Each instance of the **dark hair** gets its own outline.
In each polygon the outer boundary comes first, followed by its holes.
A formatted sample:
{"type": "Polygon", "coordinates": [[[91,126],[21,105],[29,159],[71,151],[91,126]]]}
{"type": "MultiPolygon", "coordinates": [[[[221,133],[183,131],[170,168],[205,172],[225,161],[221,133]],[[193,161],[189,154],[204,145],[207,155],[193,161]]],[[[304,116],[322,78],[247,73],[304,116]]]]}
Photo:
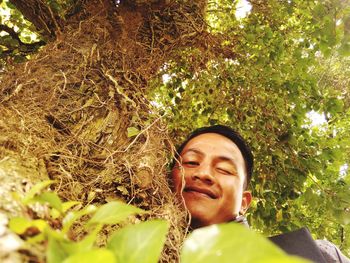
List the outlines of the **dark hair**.
{"type": "Polygon", "coordinates": [[[188,142],[195,137],[205,133],[215,133],[223,136],[229,139],[236,144],[239,149],[240,150],[245,161],[246,170],[247,174],[246,182],[246,186],[249,184],[252,177],[254,162],[253,155],[250,148],[242,137],[235,131],[231,128],[227,126],[221,125],[216,125],[212,126],[199,128],[193,131],[187,138],[177,149],[177,155],[180,155],[182,151],[185,147],[188,142]]]}

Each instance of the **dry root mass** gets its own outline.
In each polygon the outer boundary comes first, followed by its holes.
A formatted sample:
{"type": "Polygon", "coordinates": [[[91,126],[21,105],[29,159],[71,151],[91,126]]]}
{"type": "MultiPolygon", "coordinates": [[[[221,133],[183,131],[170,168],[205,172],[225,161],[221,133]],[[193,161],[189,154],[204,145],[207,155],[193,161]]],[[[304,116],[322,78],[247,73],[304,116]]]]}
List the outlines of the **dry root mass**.
{"type": "MultiPolygon", "coordinates": [[[[156,109],[151,107],[145,96],[149,81],[155,77],[166,61],[176,57],[176,50],[190,46],[191,42],[204,43],[200,38],[205,26],[202,16],[203,7],[191,1],[185,3],[161,1],[157,4],[143,3],[139,1],[124,1],[118,6],[95,1],[86,1],[80,13],[72,17],[58,34],[56,40],[48,44],[35,56],[25,63],[11,68],[0,79],[0,180],[2,184],[0,198],[5,201],[0,204],[1,211],[9,216],[18,215],[24,211],[10,195],[15,191],[21,196],[36,182],[49,178],[56,181],[53,190],[58,192],[63,200],[78,200],[87,203],[101,204],[113,200],[120,199],[149,211],[149,217],[165,218],[171,222],[171,229],[161,261],[170,262],[177,261],[186,225],[185,215],[178,206],[169,185],[168,164],[172,160],[173,145],[167,134],[167,129],[156,109]]],[[[81,234],[77,230],[73,237],[79,239],[81,234]]],[[[29,255],[33,259],[41,255],[29,255]]]]}

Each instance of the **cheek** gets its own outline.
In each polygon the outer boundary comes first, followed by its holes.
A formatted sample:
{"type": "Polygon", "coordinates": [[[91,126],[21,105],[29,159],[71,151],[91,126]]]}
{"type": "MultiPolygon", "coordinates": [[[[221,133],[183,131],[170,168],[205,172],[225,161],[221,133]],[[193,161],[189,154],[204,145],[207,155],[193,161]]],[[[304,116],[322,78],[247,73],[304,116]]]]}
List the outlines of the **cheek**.
{"type": "Polygon", "coordinates": [[[240,201],[243,191],[243,185],[237,177],[228,177],[221,182],[221,186],[223,187],[224,194],[225,194],[227,199],[226,201],[235,203],[240,202],[239,199],[240,201]]]}

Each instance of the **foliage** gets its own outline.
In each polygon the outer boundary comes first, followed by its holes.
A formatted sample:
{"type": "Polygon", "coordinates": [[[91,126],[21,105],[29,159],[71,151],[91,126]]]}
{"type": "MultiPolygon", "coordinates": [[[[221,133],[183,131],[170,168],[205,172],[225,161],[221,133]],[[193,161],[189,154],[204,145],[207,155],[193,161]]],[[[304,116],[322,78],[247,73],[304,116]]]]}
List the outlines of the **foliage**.
{"type": "Polygon", "coordinates": [[[27,194],[21,202],[30,210],[30,204],[39,203],[45,205],[49,205],[49,216],[42,219],[35,219],[20,217],[15,217],[10,220],[9,227],[14,232],[23,237],[28,237],[28,229],[37,233],[26,240],[27,244],[40,243],[47,243],[46,252],[46,258],[48,263],[65,262],[139,262],[140,256],[143,257],[147,253],[149,257],[148,262],[157,262],[162,248],[165,241],[165,237],[168,227],[168,223],[161,220],[152,220],[135,225],[123,228],[115,233],[107,244],[107,249],[94,246],[99,233],[104,225],[114,225],[122,222],[132,215],[145,213],[145,211],[133,206],[125,204],[119,201],[113,201],[99,207],[88,205],[82,208],[80,202],[62,202],[56,193],[42,190],[54,182],[52,181],[44,181],[35,185],[27,194]],[[72,227],[79,222],[81,222],[80,218],[88,216],[90,214],[90,220],[83,220],[84,223],[82,229],[87,234],[80,240],[72,240],[69,236],[72,227]],[[135,248],[135,242],[140,245],[135,248]]]}
{"type": "MultiPolygon", "coordinates": [[[[46,244],[46,259],[47,263],[96,262],[103,262],[114,263],[118,262],[129,263],[143,262],[148,263],[158,262],[167,234],[169,223],[164,220],[150,220],[133,225],[128,225],[115,231],[109,239],[105,247],[98,247],[94,245],[103,226],[118,224],[133,214],[146,213],[139,208],[116,201],[108,203],[97,208],[91,205],[76,209],[70,209],[80,203],[62,202],[55,192],[41,190],[55,182],[51,181],[44,181],[34,186],[22,201],[24,205],[33,204],[37,202],[49,205],[51,216],[45,219],[29,219],[21,217],[12,218],[9,223],[9,228],[23,238],[27,238],[27,230],[37,230],[36,234],[26,240],[27,245],[38,243],[46,244]],[[79,218],[88,215],[92,215],[84,225],[86,235],[80,240],[73,240],[69,238],[69,232],[72,225],[79,222],[79,218]],[[52,222],[58,219],[62,227],[52,227],[52,222]],[[59,215],[54,216],[58,210],[59,215]],[[44,196],[50,198],[42,198],[44,196]]],[[[240,258],[242,262],[290,262],[301,263],[306,261],[285,255],[281,250],[261,236],[237,224],[229,223],[228,224],[216,225],[193,231],[185,242],[182,251],[181,262],[185,263],[218,261],[223,262],[231,262],[233,258],[240,258]],[[240,252],[235,251],[236,247],[240,247],[240,252]],[[241,246],[242,242],[246,245],[241,246]]]]}
{"type": "MultiPolygon", "coordinates": [[[[350,17],[349,1],[334,0],[320,1],[304,1],[300,0],[282,1],[273,0],[263,1],[250,0],[252,9],[248,16],[242,19],[235,18],[237,1],[217,0],[208,2],[205,11],[208,28],[195,30],[208,31],[222,50],[231,51],[214,56],[209,51],[217,47],[210,45],[210,41],[203,41],[202,46],[190,45],[177,51],[159,70],[158,78],[145,80],[137,75],[126,83],[124,90],[135,83],[150,83],[148,98],[163,115],[173,135],[179,143],[188,132],[199,126],[220,123],[232,126],[247,139],[254,152],[256,167],[251,189],[255,198],[248,218],[254,229],[267,235],[288,231],[307,225],[316,238],[326,238],[338,244],[345,253],[350,254],[350,217],[349,190],[350,178],[348,170],[349,159],[350,101],[349,91],[350,17]],[[324,123],[315,125],[310,116],[321,116],[324,123]]],[[[11,224],[19,233],[31,226],[43,233],[37,237],[39,243],[44,238],[49,240],[48,258],[61,260],[71,254],[70,248],[79,247],[74,253],[81,253],[81,247],[92,246],[95,235],[94,230],[76,246],[68,246],[71,242],[65,235],[76,221],[94,212],[97,225],[102,224],[94,206],[87,206],[71,212],[67,212],[75,203],[63,203],[52,193],[38,194],[39,188],[25,202],[51,203],[51,218],[64,218],[62,232],[53,231],[46,220],[13,219],[11,224]],[[62,255],[50,253],[57,248],[62,251],[62,255]]],[[[1,23],[12,28],[23,43],[35,44],[44,36],[32,37],[32,32],[36,31],[21,15],[17,10],[6,1],[2,1],[1,6],[4,10],[10,8],[10,16],[1,14],[1,23]]],[[[16,37],[2,31],[0,44],[2,66],[29,58],[39,47],[28,52],[16,37]]],[[[152,41],[144,46],[160,43],[162,48],[151,50],[156,59],[163,55],[163,51],[176,44],[174,30],[159,40],[152,30],[152,41]]],[[[71,1],[45,1],[64,19],[70,15],[71,1]]],[[[111,258],[111,253],[103,249],[88,252],[91,257],[111,258]]],[[[127,130],[127,137],[139,136],[141,128],[133,123],[127,130]]],[[[171,19],[156,15],[156,19],[164,19],[164,29],[171,19]]],[[[95,47],[85,53],[100,57],[95,47]]],[[[72,261],[84,257],[80,254],[72,255],[72,261]]],[[[150,28],[154,30],[159,28],[150,23],[150,28]]],[[[82,103],[82,108],[90,108],[88,104],[82,103]]],[[[76,82],[75,78],[70,84],[75,88],[76,82]]],[[[127,57],[128,63],[132,64],[132,57],[127,57]]],[[[178,42],[188,43],[185,37],[178,42]]],[[[125,99],[133,96],[122,93],[125,99]]],[[[112,222],[120,216],[113,215],[112,222]]],[[[111,97],[120,92],[120,87],[111,97]]],[[[62,126],[58,132],[65,132],[62,126]]],[[[96,100],[102,98],[100,93],[96,100]]],[[[59,126],[55,119],[53,123],[59,126]]]]}
{"type": "Polygon", "coordinates": [[[307,225],[316,238],[327,238],[338,244],[348,254],[350,243],[346,237],[349,233],[349,177],[347,168],[349,159],[349,80],[348,67],[350,59],[346,57],[348,46],[349,1],[319,1],[250,1],[252,9],[249,15],[242,19],[235,19],[235,4],[230,1],[215,1],[208,5],[207,16],[212,32],[225,35],[228,40],[221,45],[234,44],[234,58],[228,58],[224,55],[214,58],[206,57],[200,49],[190,48],[182,51],[177,60],[171,60],[161,69],[158,80],[154,81],[150,97],[156,107],[163,112],[178,142],[182,141],[185,135],[197,127],[219,123],[234,127],[247,139],[254,152],[256,167],[251,189],[255,197],[248,219],[254,228],[268,235],[292,230],[307,225]],[[322,124],[315,125],[312,119],[317,117],[324,120],[322,124]]]}
{"type": "Polygon", "coordinates": [[[107,247],[113,251],[117,259],[117,262],[123,262],[127,263],[138,262],[144,262],[146,263],[157,262],[163,246],[168,228],[168,223],[164,221],[156,220],[151,220],[145,222],[141,224],[129,226],[125,227],[113,234],[108,242],[107,247]],[[135,251],[131,254],[130,251],[135,251]]]}
{"type": "Polygon", "coordinates": [[[274,245],[261,236],[242,226],[235,223],[226,223],[228,224],[215,225],[195,230],[186,240],[182,251],[181,260],[183,262],[199,263],[200,262],[206,263],[213,262],[231,262],[237,258],[241,262],[306,262],[308,261],[288,256],[274,245]]]}
{"type": "Polygon", "coordinates": [[[7,1],[1,1],[0,4],[0,70],[7,65],[12,65],[15,63],[26,61],[30,56],[32,54],[36,53],[39,49],[39,48],[45,44],[45,42],[41,40],[34,27],[29,21],[25,20],[22,14],[12,4],[7,1]]]}

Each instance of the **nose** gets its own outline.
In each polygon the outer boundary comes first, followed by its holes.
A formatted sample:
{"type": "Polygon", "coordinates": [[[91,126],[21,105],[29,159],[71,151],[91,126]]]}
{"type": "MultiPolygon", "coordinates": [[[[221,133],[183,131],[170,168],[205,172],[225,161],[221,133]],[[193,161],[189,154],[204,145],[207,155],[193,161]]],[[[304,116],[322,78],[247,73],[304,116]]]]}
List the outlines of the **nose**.
{"type": "Polygon", "coordinates": [[[200,180],[205,183],[210,185],[214,184],[215,180],[215,178],[213,175],[212,170],[210,164],[202,163],[196,170],[192,175],[192,180],[200,180]]]}

